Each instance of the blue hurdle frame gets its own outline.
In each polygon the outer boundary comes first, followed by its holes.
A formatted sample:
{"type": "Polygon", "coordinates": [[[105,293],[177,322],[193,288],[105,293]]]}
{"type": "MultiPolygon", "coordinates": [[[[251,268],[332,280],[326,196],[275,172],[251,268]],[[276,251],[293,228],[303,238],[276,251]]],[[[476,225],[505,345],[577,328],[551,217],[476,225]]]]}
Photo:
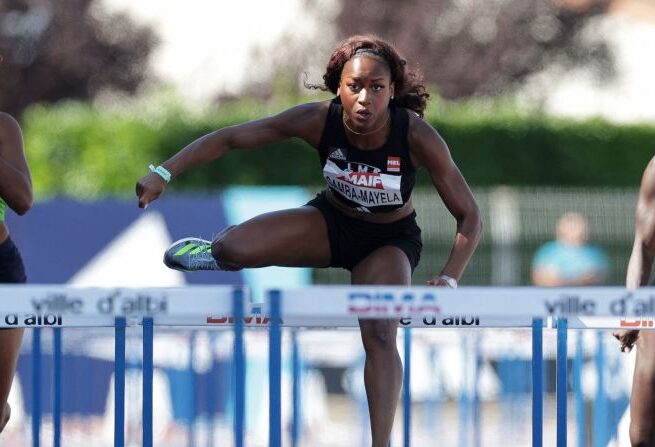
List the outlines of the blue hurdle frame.
{"type": "MultiPolygon", "coordinates": [[[[282,294],[280,290],[271,290],[268,294],[270,314],[269,337],[269,447],[282,447],[281,409],[281,347],[282,337],[281,324],[282,294]]],[[[244,291],[240,288],[234,288],[233,295],[234,341],[233,349],[235,394],[234,405],[234,447],[243,447],[245,432],[245,377],[246,367],[244,349],[244,291]]],[[[535,318],[532,322],[532,446],[539,447],[543,446],[543,401],[545,391],[543,381],[543,318],[535,318]]],[[[125,447],[125,365],[126,317],[116,317],[114,322],[115,340],[114,389],[114,447],[125,447]]],[[[568,338],[568,320],[560,317],[557,322],[557,447],[567,446],[568,338]]],[[[145,316],[142,320],[143,339],[143,447],[153,447],[153,364],[154,318],[145,316]]],[[[32,403],[33,407],[32,424],[33,447],[38,447],[40,443],[41,413],[42,403],[39,391],[41,383],[41,329],[35,327],[33,331],[32,346],[33,359],[32,372],[32,403]]],[[[61,420],[62,402],[61,375],[62,335],[61,328],[55,328],[53,334],[54,351],[53,358],[53,407],[54,447],[61,447],[61,420]]],[[[412,333],[410,328],[404,328],[403,420],[403,446],[411,446],[411,355],[412,333]]],[[[301,422],[300,411],[300,359],[296,332],[292,333],[293,375],[293,423],[291,433],[291,444],[295,447],[299,440],[301,422]]],[[[574,390],[576,394],[576,407],[580,406],[578,401],[581,340],[578,336],[574,372],[574,390]]],[[[585,439],[578,434],[578,440],[585,439]]]]}
{"type": "MultiPolygon", "coordinates": [[[[268,295],[271,322],[269,328],[269,403],[270,407],[269,422],[269,447],[281,447],[281,439],[281,309],[282,303],[281,290],[271,290],[268,295]]],[[[543,360],[543,333],[544,319],[535,317],[532,322],[532,447],[543,447],[543,406],[545,391],[544,387],[543,360]]],[[[557,388],[557,447],[565,447],[567,442],[566,423],[567,387],[567,337],[568,325],[566,319],[559,319],[557,336],[558,340],[557,355],[557,380],[564,385],[557,388]]],[[[411,332],[410,328],[404,328],[404,359],[405,363],[403,381],[403,441],[404,447],[409,447],[411,443],[411,332]]],[[[479,422],[480,414],[473,415],[479,422]]]]}

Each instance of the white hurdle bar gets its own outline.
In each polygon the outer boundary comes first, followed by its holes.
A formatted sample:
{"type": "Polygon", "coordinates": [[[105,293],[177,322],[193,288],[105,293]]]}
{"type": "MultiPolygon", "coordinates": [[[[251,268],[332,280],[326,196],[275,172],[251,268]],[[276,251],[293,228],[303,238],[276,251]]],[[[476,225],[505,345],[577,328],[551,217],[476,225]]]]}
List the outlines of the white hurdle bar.
{"type": "MultiPolygon", "coordinates": [[[[141,324],[144,332],[143,407],[143,446],[152,447],[152,349],[154,326],[200,326],[233,328],[236,386],[234,435],[236,447],[243,447],[245,404],[243,342],[243,330],[247,327],[268,327],[270,332],[270,417],[269,446],[281,447],[281,327],[356,327],[358,318],[398,318],[402,327],[451,327],[453,317],[475,322],[475,327],[533,327],[533,446],[542,446],[543,391],[542,384],[542,330],[544,317],[557,318],[558,341],[557,406],[557,447],[566,446],[566,336],[568,328],[628,328],[651,329],[655,315],[655,289],[645,288],[632,291],[617,287],[576,288],[486,287],[463,287],[457,290],[431,287],[349,286],[316,287],[267,291],[267,305],[249,303],[247,290],[237,287],[197,286],[177,288],[76,288],[58,285],[2,285],[0,289],[0,327],[11,328],[115,327],[115,447],[124,447],[125,326],[141,324]]],[[[409,405],[410,395],[404,393],[404,446],[409,447],[411,431],[409,405]]],[[[60,371],[55,368],[55,412],[60,414],[60,371]]],[[[33,416],[33,445],[39,447],[40,414],[33,416]]],[[[60,445],[60,415],[54,414],[55,446],[60,445]]],[[[34,351],[38,353],[39,333],[37,329],[34,339],[34,351]]],[[[410,369],[410,355],[406,352],[406,374],[410,369]]],[[[60,333],[53,338],[61,349],[60,333]]],[[[34,402],[34,411],[40,410],[40,402],[34,402]]],[[[36,366],[33,385],[38,386],[36,366]]],[[[409,390],[408,374],[404,381],[409,390]]]]}

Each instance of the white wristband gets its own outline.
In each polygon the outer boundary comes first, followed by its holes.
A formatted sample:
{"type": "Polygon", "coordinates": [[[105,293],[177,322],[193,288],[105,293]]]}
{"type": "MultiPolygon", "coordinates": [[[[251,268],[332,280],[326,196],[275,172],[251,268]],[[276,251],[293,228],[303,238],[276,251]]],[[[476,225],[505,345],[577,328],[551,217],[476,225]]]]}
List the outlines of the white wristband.
{"type": "Polygon", "coordinates": [[[445,281],[448,286],[449,287],[454,289],[458,287],[458,283],[456,279],[451,277],[447,275],[440,275],[439,274],[438,279],[445,281]]]}

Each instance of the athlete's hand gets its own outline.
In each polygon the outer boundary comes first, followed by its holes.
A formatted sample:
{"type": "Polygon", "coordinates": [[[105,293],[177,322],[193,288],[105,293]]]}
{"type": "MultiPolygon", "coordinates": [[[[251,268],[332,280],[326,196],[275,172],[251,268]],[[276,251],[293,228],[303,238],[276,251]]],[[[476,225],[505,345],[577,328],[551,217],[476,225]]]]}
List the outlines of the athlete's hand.
{"type": "Polygon", "coordinates": [[[452,285],[447,282],[444,278],[439,277],[435,277],[426,282],[426,285],[430,286],[447,287],[452,288],[452,285]]]}
{"type": "Polygon", "coordinates": [[[167,184],[161,176],[155,173],[149,173],[139,180],[136,185],[136,195],[138,199],[138,207],[145,209],[149,204],[155,200],[165,191],[167,184]]]}
{"type": "Polygon", "coordinates": [[[639,332],[638,330],[619,330],[621,331],[616,331],[612,334],[620,343],[620,348],[622,352],[630,352],[638,338],[639,332]]]}

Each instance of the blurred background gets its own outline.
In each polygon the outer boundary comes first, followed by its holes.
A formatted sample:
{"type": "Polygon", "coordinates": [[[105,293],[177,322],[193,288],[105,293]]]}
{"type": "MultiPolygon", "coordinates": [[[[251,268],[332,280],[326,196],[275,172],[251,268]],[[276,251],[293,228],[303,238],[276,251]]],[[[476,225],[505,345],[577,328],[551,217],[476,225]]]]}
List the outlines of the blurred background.
{"type": "MultiPolygon", "coordinates": [[[[273,114],[301,102],[326,99],[331,96],[304,88],[304,82],[319,83],[330,53],[340,40],[352,34],[374,33],[394,43],[410,64],[422,68],[431,96],[425,118],[443,135],[482,209],[486,233],[461,283],[465,285],[623,284],[632,238],[637,189],[655,142],[655,0],[279,0],[275,2],[185,0],[1,0],[0,11],[0,108],[20,121],[38,202],[21,218],[9,213],[8,224],[25,258],[29,282],[111,286],[162,286],[201,283],[246,284],[257,290],[270,286],[348,283],[347,273],[337,270],[267,269],[230,273],[188,275],[164,269],[160,256],[171,240],[190,235],[210,237],[226,225],[238,223],[261,212],[301,205],[323,187],[320,166],[314,150],[296,139],[253,151],[231,153],[217,163],[183,174],[170,185],[165,198],[143,212],[136,208],[134,185],[150,163],[160,163],[194,139],[214,129],[273,114]]],[[[422,416],[414,419],[414,440],[440,439],[443,445],[529,445],[529,334],[522,330],[415,330],[417,355],[415,406],[422,416]],[[478,392],[481,427],[472,427],[466,403],[478,392]],[[476,357],[471,380],[462,380],[463,358],[476,357]]],[[[157,445],[210,445],[231,441],[229,333],[222,331],[171,331],[157,337],[161,416],[157,445]],[[214,400],[191,399],[191,391],[214,400]]],[[[302,331],[299,336],[307,395],[306,422],[300,446],[341,445],[366,446],[366,404],[361,391],[361,350],[356,332],[302,331]],[[336,336],[344,346],[339,355],[328,351],[336,336]]],[[[580,340],[585,404],[570,408],[570,437],[580,445],[624,445],[619,420],[625,418],[633,356],[621,355],[608,332],[587,333],[580,340]]],[[[72,390],[64,398],[64,445],[110,445],[111,338],[100,331],[93,337],[67,330],[64,336],[72,390]],[[91,375],[84,371],[91,366],[101,372],[91,375]]],[[[449,252],[456,226],[423,171],[414,195],[425,247],[413,281],[419,285],[438,272],[449,252]]],[[[254,331],[250,336],[249,445],[265,445],[265,389],[254,372],[266,360],[265,334],[254,331]]],[[[0,440],[3,446],[29,444],[29,332],[12,397],[17,412],[0,440]]],[[[137,330],[133,335],[135,372],[140,366],[137,330]]],[[[129,445],[139,445],[139,429],[128,433],[129,445]]],[[[393,439],[400,439],[400,413],[393,439]]],[[[138,385],[133,382],[134,406],[138,400],[138,385]]],[[[577,337],[571,337],[571,354],[576,352],[577,337]]]]}

